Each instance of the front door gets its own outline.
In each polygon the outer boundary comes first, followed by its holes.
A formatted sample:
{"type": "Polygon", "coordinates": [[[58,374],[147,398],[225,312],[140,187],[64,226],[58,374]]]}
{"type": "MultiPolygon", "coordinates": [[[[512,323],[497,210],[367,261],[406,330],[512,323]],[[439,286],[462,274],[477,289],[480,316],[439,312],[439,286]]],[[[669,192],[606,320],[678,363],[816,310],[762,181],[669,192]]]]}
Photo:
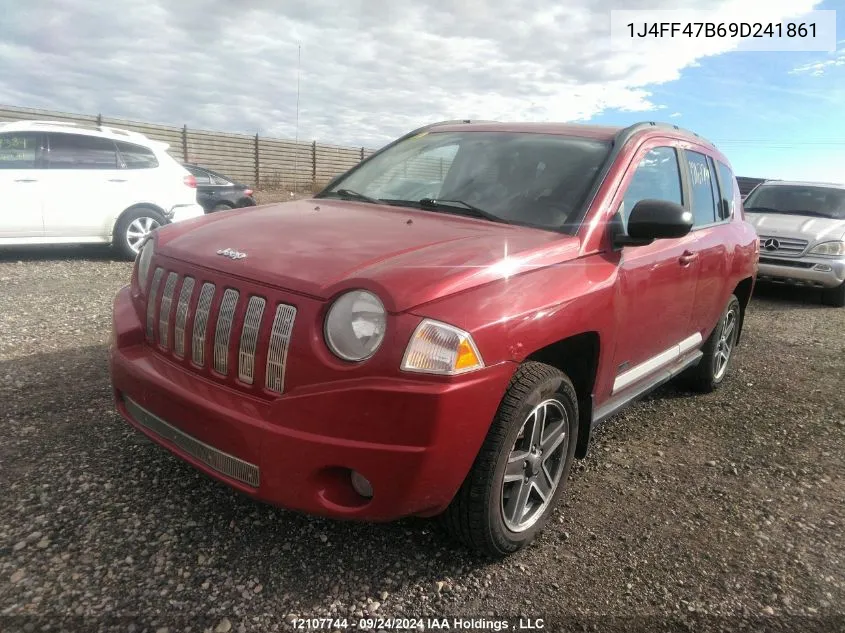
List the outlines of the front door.
{"type": "Polygon", "coordinates": [[[42,172],[39,168],[41,135],[33,132],[5,132],[0,135],[0,212],[0,238],[37,238],[43,236],[42,199],[43,189],[42,172]]]}
{"type": "MultiPolygon", "coordinates": [[[[619,267],[619,287],[617,322],[617,336],[614,358],[615,374],[611,394],[616,396],[647,382],[681,356],[700,344],[701,338],[694,333],[691,322],[699,268],[695,245],[696,237],[691,234],[681,238],[656,240],[648,246],[623,247],[619,267]]],[[[623,183],[624,196],[619,212],[624,227],[635,204],[642,199],[663,199],[689,206],[684,197],[678,152],[668,139],[663,146],[655,139],[640,149],[623,183]]]]}

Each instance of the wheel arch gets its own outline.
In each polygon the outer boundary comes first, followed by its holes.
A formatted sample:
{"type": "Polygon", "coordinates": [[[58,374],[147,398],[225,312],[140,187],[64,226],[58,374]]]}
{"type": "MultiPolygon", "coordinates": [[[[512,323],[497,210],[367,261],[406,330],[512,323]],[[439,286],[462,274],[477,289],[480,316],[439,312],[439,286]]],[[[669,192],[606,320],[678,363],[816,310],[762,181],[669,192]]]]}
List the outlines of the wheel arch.
{"type": "Polygon", "coordinates": [[[733,293],[739,301],[740,305],[740,316],[739,329],[737,334],[736,345],[740,342],[746,314],[753,290],[754,284],[754,280],[752,276],[741,280],[734,289],[733,293]]]}
{"type": "Polygon", "coordinates": [[[593,417],[593,393],[597,377],[601,340],[598,331],[586,331],[551,343],[529,354],[522,362],[533,361],[541,362],[556,368],[568,376],[575,387],[579,409],[578,440],[574,457],[581,459],[586,456],[588,449],[593,417]]]}
{"type": "Polygon", "coordinates": [[[141,209],[150,209],[159,213],[162,217],[166,219],[166,214],[165,210],[156,204],[143,202],[134,204],[126,208],[115,217],[112,223],[110,233],[113,242],[115,238],[115,232],[120,221],[127,213],[141,209]]]}

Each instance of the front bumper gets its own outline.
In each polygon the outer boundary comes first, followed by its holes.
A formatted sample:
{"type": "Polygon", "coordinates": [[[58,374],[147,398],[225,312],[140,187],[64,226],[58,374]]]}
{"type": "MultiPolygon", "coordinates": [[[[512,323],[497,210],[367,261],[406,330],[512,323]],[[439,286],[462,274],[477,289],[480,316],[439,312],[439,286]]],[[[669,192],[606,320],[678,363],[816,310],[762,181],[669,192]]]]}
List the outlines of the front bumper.
{"type": "Polygon", "coordinates": [[[799,258],[783,258],[767,257],[761,253],[758,272],[758,280],[826,288],[834,288],[845,282],[845,259],[837,259],[807,256],[799,258]]]}
{"type": "Polygon", "coordinates": [[[203,208],[198,204],[188,204],[184,205],[176,205],[169,210],[168,216],[169,222],[177,222],[203,216],[205,213],[203,208]]]}
{"type": "Polygon", "coordinates": [[[298,389],[272,400],[254,397],[211,382],[155,353],[144,341],[144,333],[130,300],[128,287],[122,290],[115,299],[113,340],[110,350],[110,368],[118,412],[136,429],[203,472],[261,501],[309,513],[348,519],[387,521],[410,515],[431,516],[445,509],[468,473],[516,366],[508,362],[451,380],[377,378],[333,383],[298,389]],[[344,419],[343,438],[303,431],[301,420],[344,419]],[[350,482],[353,469],[369,479],[375,493],[370,499],[357,495],[350,482]],[[376,428],[387,438],[383,443],[371,441],[376,428]],[[298,429],[285,421],[299,420],[298,429]]]}

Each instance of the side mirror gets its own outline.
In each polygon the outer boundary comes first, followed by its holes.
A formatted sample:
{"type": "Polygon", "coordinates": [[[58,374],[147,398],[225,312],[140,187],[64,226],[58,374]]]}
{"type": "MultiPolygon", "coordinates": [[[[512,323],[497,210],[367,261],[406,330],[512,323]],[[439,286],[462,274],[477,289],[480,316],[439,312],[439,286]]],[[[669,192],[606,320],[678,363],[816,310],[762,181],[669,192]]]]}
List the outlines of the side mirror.
{"type": "Polygon", "coordinates": [[[615,239],[616,244],[620,246],[628,245],[632,246],[647,245],[657,239],[669,239],[683,237],[691,231],[693,224],[693,218],[692,213],[679,204],[665,200],[651,199],[642,199],[634,206],[627,224],[627,235],[617,235],[615,239]]]}

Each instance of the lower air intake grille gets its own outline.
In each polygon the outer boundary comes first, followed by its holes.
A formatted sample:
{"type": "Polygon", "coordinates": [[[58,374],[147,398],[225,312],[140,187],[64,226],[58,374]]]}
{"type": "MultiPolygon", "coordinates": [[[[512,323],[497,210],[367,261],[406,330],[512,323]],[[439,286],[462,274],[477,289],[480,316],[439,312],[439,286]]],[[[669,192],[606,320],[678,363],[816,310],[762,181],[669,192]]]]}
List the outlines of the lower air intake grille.
{"type": "Polygon", "coordinates": [[[185,433],[142,407],[130,399],[123,397],[127,410],[134,420],[157,435],[171,442],[183,451],[213,469],[231,478],[256,488],[259,486],[260,472],[257,466],[228,454],[208,445],[185,433]]]}

